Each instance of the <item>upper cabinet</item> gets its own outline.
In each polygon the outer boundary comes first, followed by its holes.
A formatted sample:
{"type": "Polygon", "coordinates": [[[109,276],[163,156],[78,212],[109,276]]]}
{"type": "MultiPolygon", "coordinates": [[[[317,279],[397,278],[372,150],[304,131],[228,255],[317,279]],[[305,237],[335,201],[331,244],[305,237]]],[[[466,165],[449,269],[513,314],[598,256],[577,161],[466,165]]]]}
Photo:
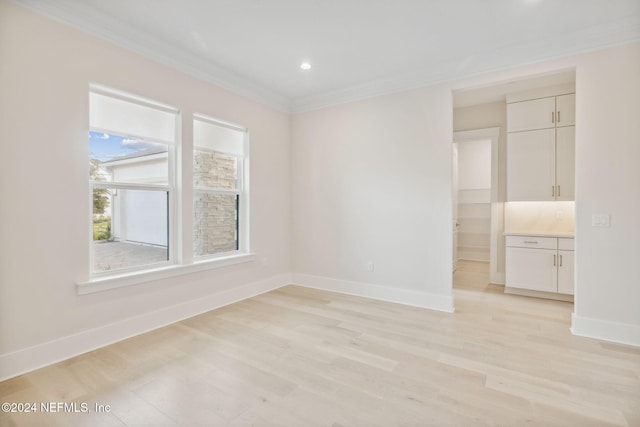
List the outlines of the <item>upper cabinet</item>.
{"type": "Polygon", "coordinates": [[[567,93],[566,88],[549,88],[517,95],[507,99],[507,201],[571,201],[575,199],[574,183],[575,165],[575,93],[567,93]],[[559,94],[552,94],[555,89],[559,94]]]}
{"type": "Polygon", "coordinates": [[[555,195],[555,200],[562,201],[575,201],[575,126],[567,126],[556,129],[556,144],[555,148],[556,164],[555,185],[556,183],[555,195]]]}
{"type": "Polygon", "coordinates": [[[511,103],[507,104],[507,131],[512,132],[527,131],[551,128],[555,127],[555,112],[556,104],[555,97],[548,97],[537,99],[511,103]]]}
{"type": "Polygon", "coordinates": [[[575,125],[575,92],[570,94],[561,95],[555,97],[556,105],[556,114],[555,121],[556,127],[573,126],[575,125]]]}
{"type": "Polygon", "coordinates": [[[535,99],[512,102],[507,104],[507,132],[515,132],[535,130],[575,125],[575,93],[556,96],[544,97],[535,99]]]}

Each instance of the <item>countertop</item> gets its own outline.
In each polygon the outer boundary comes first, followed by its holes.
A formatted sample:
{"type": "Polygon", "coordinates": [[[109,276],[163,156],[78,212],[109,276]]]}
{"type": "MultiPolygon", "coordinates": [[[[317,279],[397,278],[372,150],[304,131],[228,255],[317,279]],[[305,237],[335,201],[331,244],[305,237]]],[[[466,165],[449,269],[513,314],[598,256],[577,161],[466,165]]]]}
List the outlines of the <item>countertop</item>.
{"type": "Polygon", "coordinates": [[[574,233],[550,232],[511,232],[505,231],[502,235],[509,236],[520,236],[543,237],[551,237],[570,238],[574,238],[574,233]]]}

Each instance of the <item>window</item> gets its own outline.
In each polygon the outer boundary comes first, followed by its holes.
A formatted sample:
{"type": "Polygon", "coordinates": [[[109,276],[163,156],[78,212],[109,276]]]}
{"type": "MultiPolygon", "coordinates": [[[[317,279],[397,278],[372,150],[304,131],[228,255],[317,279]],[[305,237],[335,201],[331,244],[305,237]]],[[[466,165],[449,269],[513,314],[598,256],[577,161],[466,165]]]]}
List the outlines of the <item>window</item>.
{"type": "Polygon", "coordinates": [[[89,145],[90,183],[93,203],[92,216],[92,262],[91,271],[93,275],[103,275],[113,271],[124,272],[170,263],[174,258],[172,247],[174,202],[174,152],[178,111],[172,108],[98,87],[92,87],[90,94],[90,122],[89,145]]]}
{"type": "Polygon", "coordinates": [[[80,294],[221,266],[254,260],[255,256],[249,253],[247,172],[248,166],[248,132],[246,128],[201,115],[193,115],[193,144],[182,144],[179,109],[93,84],[90,88],[89,179],[92,201],[91,223],[92,227],[90,281],[79,286],[80,294]],[[182,192],[182,186],[177,186],[178,179],[187,186],[192,175],[192,191],[182,192]],[[181,170],[179,165],[188,165],[187,159],[192,161],[192,166],[181,170]]]}
{"type": "Polygon", "coordinates": [[[193,157],[193,257],[208,257],[231,252],[244,251],[245,215],[247,202],[244,191],[244,173],[246,146],[246,129],[203,116],[195,115],[193,125],[194,144],[193,157]]]}

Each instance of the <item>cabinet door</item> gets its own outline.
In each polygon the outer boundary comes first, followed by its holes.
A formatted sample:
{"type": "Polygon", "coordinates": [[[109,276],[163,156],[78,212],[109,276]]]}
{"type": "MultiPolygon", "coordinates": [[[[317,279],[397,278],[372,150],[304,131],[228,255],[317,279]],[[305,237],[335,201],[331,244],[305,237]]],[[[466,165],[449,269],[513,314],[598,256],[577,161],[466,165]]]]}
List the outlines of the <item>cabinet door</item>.
{"type": "Polygon", "coordinates": [[[548,249],[535,249],[506,247],[506,286],[510,287],[549,292],[557,292],[557,268],[555,264],[557,263],[557,251],[548,249]]]}
{"type": "Polygon", "coordinates": [[[574,295],[574,251],[559,250],[558,253],[558,292],[560,293],[574,295]]]}
{"type": "Polygon", "coordinates": [[[575,126],[556,128],[556,183],[557,187],[556,200],[571,201],[575,200],[575,126]]]}
{"type": "Polygon", "coordinates": [[[508,134],[507,147],[507,201],[549,201],[554,200],[555,188],[555,128],[533,131],[512,133],[508,134]]]}
{"type": "Polygon", "coordinates": [[[555,127],[555,97],[550,97],[512,103],[507,104],[507,132],[513,132],[551,128],[555,127]]]}
{"type": "Polygon", "coordinates": [[[575,126],[575,94],[568,94],[556,97],[556,127],[569,126],[575,126]]]}

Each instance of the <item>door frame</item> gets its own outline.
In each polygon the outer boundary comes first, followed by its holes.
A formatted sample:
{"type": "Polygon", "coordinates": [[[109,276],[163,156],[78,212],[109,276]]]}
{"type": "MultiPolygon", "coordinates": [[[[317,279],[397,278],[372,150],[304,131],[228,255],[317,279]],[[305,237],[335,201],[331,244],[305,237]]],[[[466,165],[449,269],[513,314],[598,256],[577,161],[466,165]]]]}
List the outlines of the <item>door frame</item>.
{"type": "Polygon", "coordinates": [[[504,259],[505,247],[505,240],[503,235],[504,227],[504,200],[501,200],[499,174],[500,167],[499,158],[499,145],[500,127],[486,128],[453,132],[453,143],[486,139],[491,140],[491,189],[490,193],[491,211],[490,254],[490,283],[505,284],[505,275],[504,271],[499,271],[499,257],[501,253],[504,259]]]}

